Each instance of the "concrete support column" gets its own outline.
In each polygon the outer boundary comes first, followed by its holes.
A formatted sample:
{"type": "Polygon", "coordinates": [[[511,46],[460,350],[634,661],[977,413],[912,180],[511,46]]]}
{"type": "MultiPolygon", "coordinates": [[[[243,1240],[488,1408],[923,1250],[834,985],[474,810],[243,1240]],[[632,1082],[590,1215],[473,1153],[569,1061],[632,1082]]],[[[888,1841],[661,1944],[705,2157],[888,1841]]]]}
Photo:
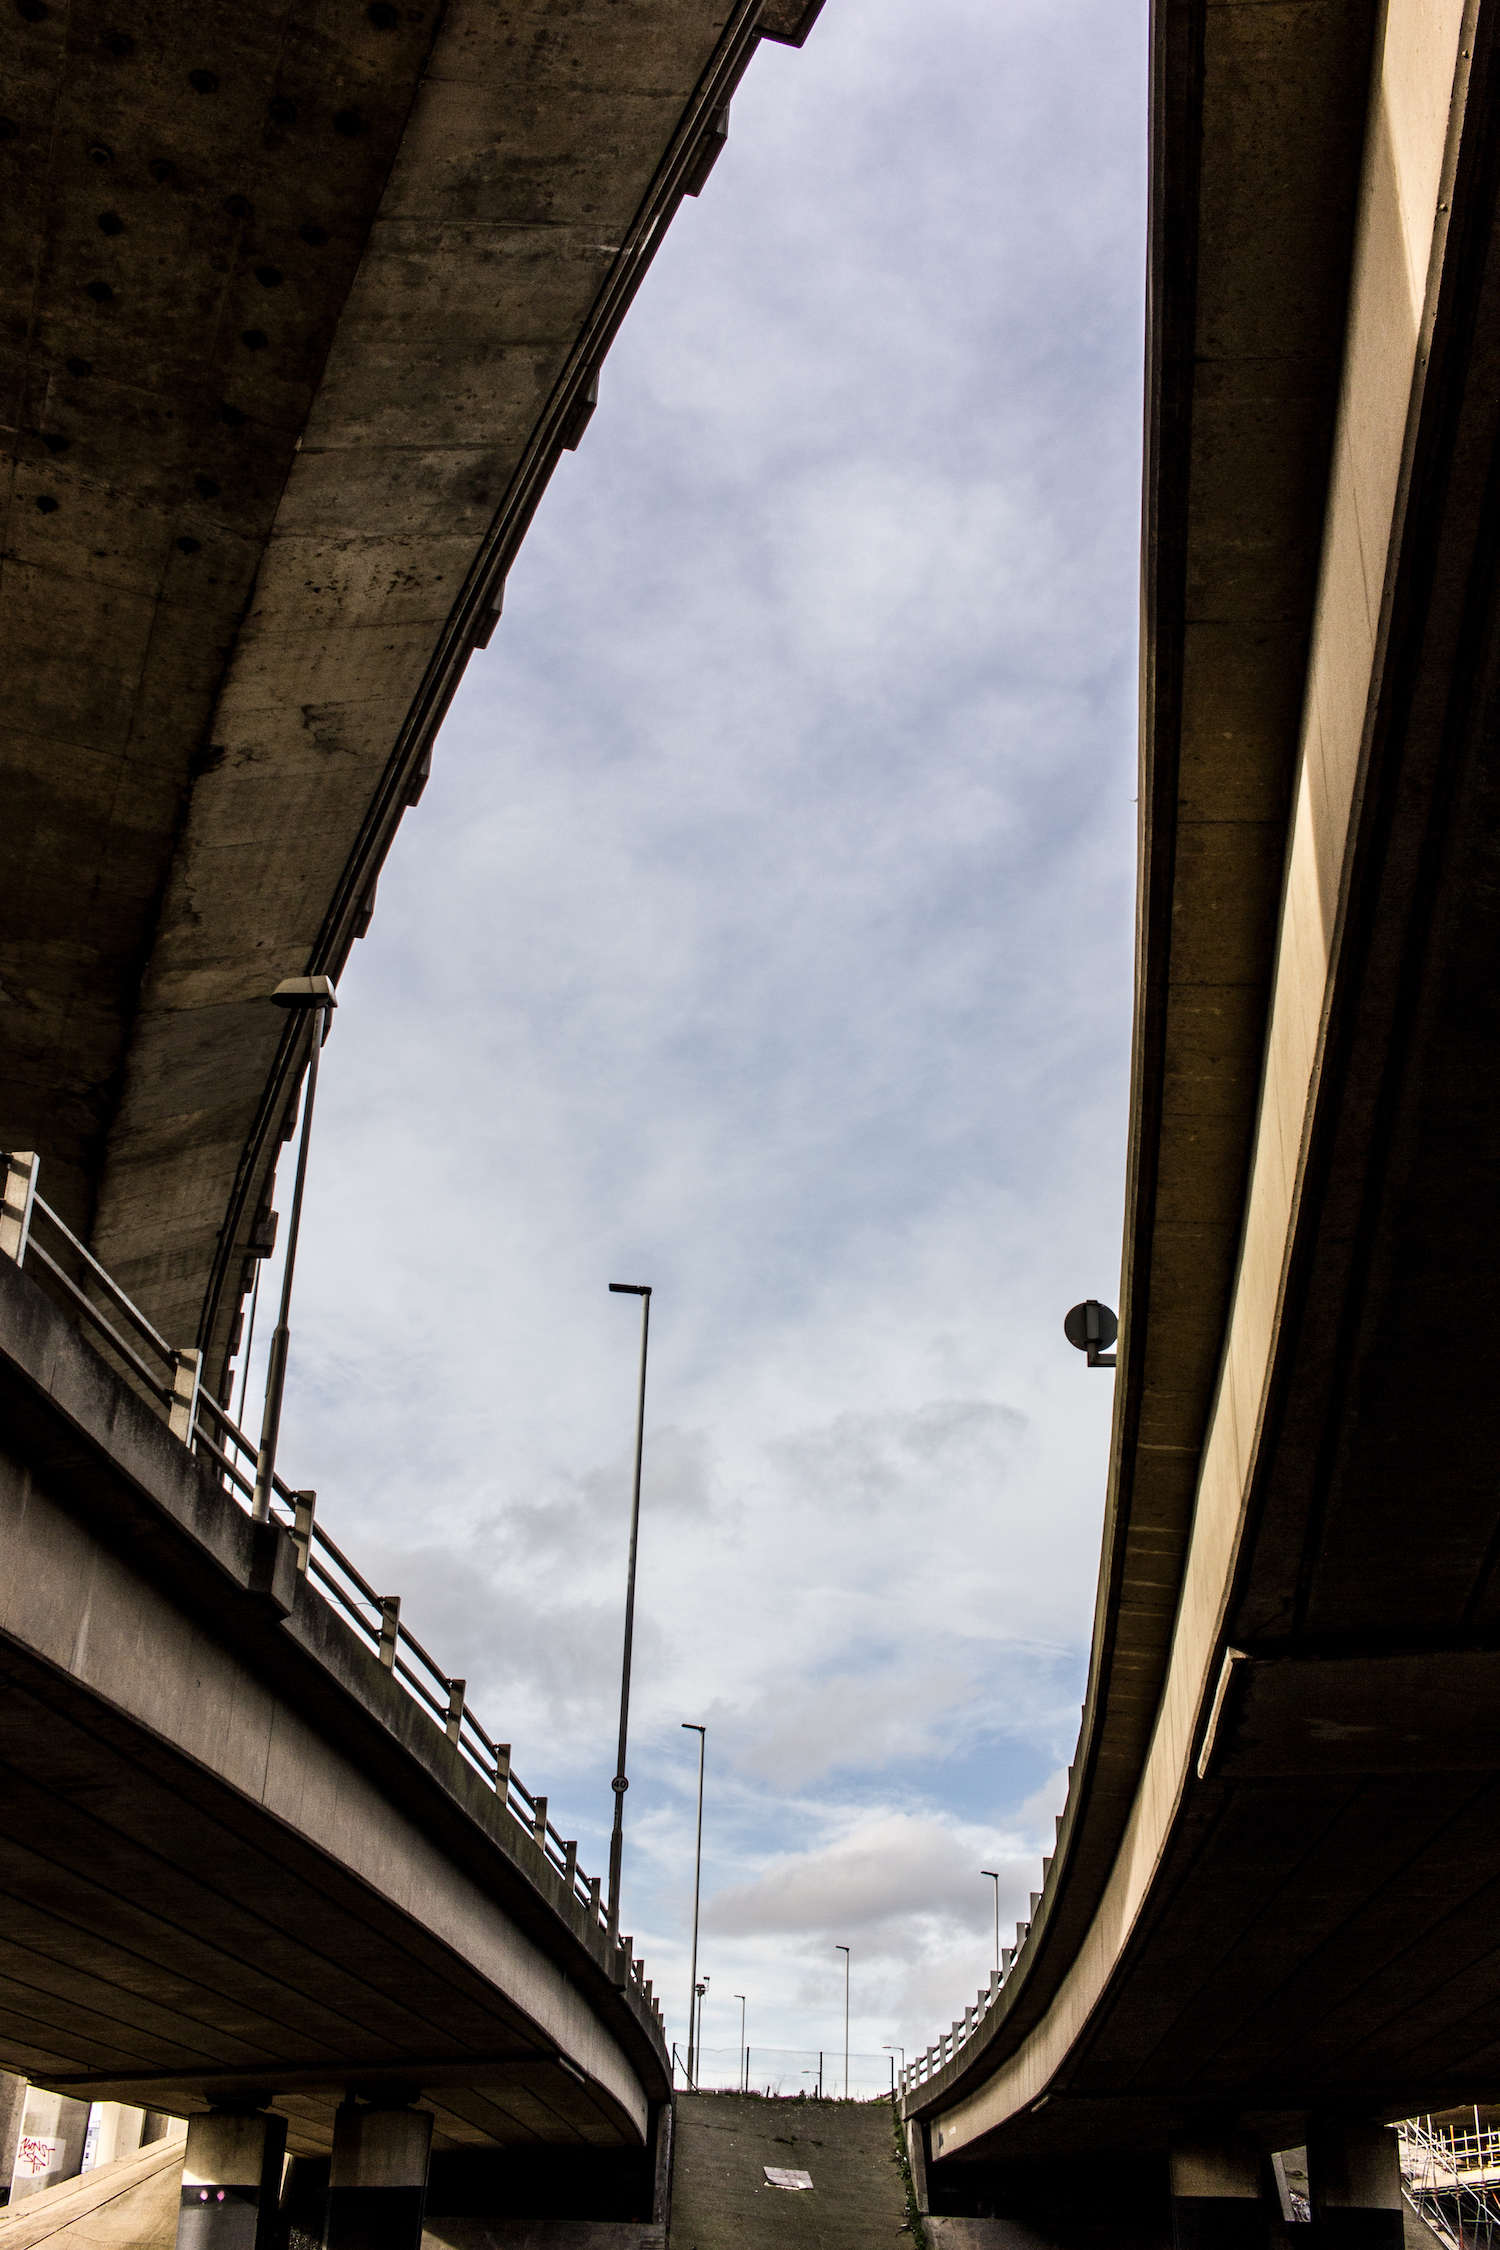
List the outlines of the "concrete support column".
{"type": "Polygon", "coordinates": [[[336,2113],[324,2250],[420,2250],[433,2119],[430,2112],[401,2107],[382,2108],[345,2101],[336,2113]]]}
{"type": "Polygon", "coordinates": [[[1180,2140],[1170,2151],[1170,2174],[1174,2250],[1267,2250],[1271,2215],[1261,2196],[1261,2161],[1257,2145],[1240,2136],[1227,2135],[1180,2140]]]}
{"type": "Polygon", "coordinates": [[[261,2112],[213,2112],[189,2120],[185,2152],[176,2243],[178,2250],[272,2250],[277,2236],[282,2168],[287,2128],[286,2119],[261,2112]]]}
{"type": "Polygon", "coordinates": [[[1402,2250],[1404,2227],[1398,2143],[1395,2129],[1374,2123],[1318,2121],[1309,2132],[1308,2151],[1309,2188],[1314,2224],[1322,2230],[1327,2250],[1402,2250]]]}

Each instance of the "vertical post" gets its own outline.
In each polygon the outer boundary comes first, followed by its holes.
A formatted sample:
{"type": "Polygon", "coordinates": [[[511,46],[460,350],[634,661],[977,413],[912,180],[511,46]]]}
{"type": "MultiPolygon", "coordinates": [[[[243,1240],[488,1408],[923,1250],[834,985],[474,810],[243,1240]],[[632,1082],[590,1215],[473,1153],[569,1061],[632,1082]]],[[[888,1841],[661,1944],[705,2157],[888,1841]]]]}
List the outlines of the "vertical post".
{"type": "Polygon", "coordinates": [[[495,1744],[496,1768],[496,1791],[502,1807],[508,1803],[511,1744],[495,1744]]]}
{"type": "Polygon", "coordinates": [[[1394,2129],[1375,2122],[1318,2120],[1308,2134],[1308,2171],[1313,2220],[1331,2250],[1401,2250],[1404,2226],[1398,2140],[1394,2129]]]}
{"type": "Polygon", "coordinates": [[[589,1902],[590,1928],[597,1928],[600,1919],[602,1879],[596,1876],[589,1879],[590,1898],[589,1902]]]}
{"type": "Polygon", "coordinates": [[[850,1948],[846,1945],[836,1945],[836,1950],[844,1951],[846,1958],[845,2031],[844,2052],[844,2099],[849,2100],[849,2004],[850,1948]]]}
{"type": "Polygon", "coordinates": [[[293,1496],[294,1518],[292,1536],[297,1555],[297,1569],[300,1575],[308,1575],[310,1568],[313,1527],[317,1494],[313,1489],[298,1490],[293,1496]]]}
{"type": "Polygon", "coordinates": [[[287,2128],[287,2119],[261,2112],[213,2112],[190,2119],[185,2150],[176,2238],[177,2250],[272,2250],[278,2232],[280,2183],[287,2128]]]}
{"type": "Polygon", "coordinates": [[[1270,2212],[1261,2199],[1259,2150],[1255,2143],[1242,2135],[1226,2134],[1180,2141],[1170,2150],[1170,2178],[1174,2250],[1266,2250],[1270,2237],[1270,2212]]]}
{"type": "Polygon", "coordinates": [[[999,1871],[981,1870],[982,1874],[991,1879],[993,1884],[994,1914],[995,1966],[998,1972],[1001,1963],[999,1900],[999,1871]]]}
{"type": "Polygon", "coordinates": [[[289,1312],[317,1079],[319,1053],[332,998],[310,1009],[313,1033],[293,1195],[283,1269],[279,1317],[271,1345],[263,1422],[251,1513],[256,1521],[269,1521],[285,1377],[290,1338],[289,1312]]]}
{"type": "Polygon", "coordinates": [[[578,1845],[576,1840],[565,1841],[564,1848],[565,1857],[564,1876],[565,1891],[570,1904],[575,1902],[578,1845]]]}
{"type": "Polygon", "coordinates": [[[33,1152],[13,1152],[6,1157],[3,1189],[0,1193],[0,1252],[9,1257],[19,1266],[23,1265],[28,1244],[39,1166],[39,1156],[33,1152]]]}
{"type": "Polygon", "coordinates": [[[398,1642],[401,1599],[398,1595],[382,1598],[378,1648],[379,1663],[388,1670],[394,1670],[398,1642]]]}
{"type": "Polygon", "coordinates": [[[175,1351],[172,1382],[172,1400],[169,1412],[169,1425],[172,1432],[192,1451],[195,1445],[195,1430],[203,1356],[199,1349],[175,1351]]]}
{"type": "Polygon", "coordinates": [[[431,2112],[401,2107],[363,2106],[348,2098],[336,2112],[324,2245],[326,2250],[420,2250],[433,2118],[431,2112]]]}
{"type": "Polygon", "coordinates": [[[548,1799],[545,1794],[536,1797],[533,1802],[532,1836],[537,1847],[545,1853],[548,1799]]]}
{"type": "Polygon", "coordinates": [[[701,1854],[706,1726],[684,1721],[682,1731],[696,1731],[700,1734],[694,1896],[690,1976],[690,2013],[687,2073],[688,2084],[695,2088],[694,2065],[694,2030],[697,2002],[697,1967],[701,1870],[701,1854]]]}
{"type": "Polygon", "coordinates": [[[447,1738],[455,1746],[459,1743],[466,1690],[466,1679],[449,1679],[448,1709],[445,1729],[447,1738]]]}
{"type": "Polygon", "coordinates": [[[610,1851],[608,1924],[611,1940],[618,1938],[623,1840],[623,1803],[628,1784],[626,1765],[642,1460],[651,1289],[647,1286],[610,1284],[611,1293],[635,1294],[641,1297],[642,1314],[632,1506],[628,1564],[617,1768],[611,1785],[615,1799],[610,1851]]]}

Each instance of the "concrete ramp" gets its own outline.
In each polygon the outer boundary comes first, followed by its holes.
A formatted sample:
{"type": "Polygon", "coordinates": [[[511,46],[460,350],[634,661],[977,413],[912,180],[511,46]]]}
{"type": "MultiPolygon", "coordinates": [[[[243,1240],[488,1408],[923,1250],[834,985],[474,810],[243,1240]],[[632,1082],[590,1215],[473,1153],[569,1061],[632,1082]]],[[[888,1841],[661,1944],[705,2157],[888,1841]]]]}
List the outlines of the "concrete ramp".
{"type": "Polygon", "coordinates": [[[911,2241],[905,2225],[905,2191],[897,2160],[890,2104],[771,2100],[750,2096],[704,2094],[677,2097],[671,2223],[671,2250],[793,2250],[892,2250],[911,2241]],[[786,2190],[767,2183],[766,2168],[810,2173],[811,2190],[786,2190]]]}
{"type": "Polygon", "coordinates": [[[184,2144],[180,2135],[154,2142],[131,2156],[96,2168],[25,2198],[0,2211],[0,2250],[39,2250],[42,2244],[68,2250],[173,2250],[176,2238],[184,2144]]]}

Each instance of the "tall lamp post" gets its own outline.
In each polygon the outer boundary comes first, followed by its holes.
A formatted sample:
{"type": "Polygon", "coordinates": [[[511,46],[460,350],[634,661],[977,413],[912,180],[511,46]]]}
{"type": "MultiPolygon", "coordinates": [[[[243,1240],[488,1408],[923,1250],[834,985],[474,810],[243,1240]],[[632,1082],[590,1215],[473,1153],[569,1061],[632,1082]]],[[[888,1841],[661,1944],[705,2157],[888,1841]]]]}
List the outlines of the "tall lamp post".
{"type": "Polygon", "coordinates": [[[284,978],[269,997],[278,1006],[313,1016],[313,1032],[292,1203],[284,1258],[279,1317],[270,1348],[263,1420],[252,1505],[252,1517],[261,1523],[269,1520],[274,1484],[275,1462],[290,1337],[289,1312],[317,1079],[319,1052],[337,1002],[335,988],[326,974],[284,978]]]}
{"type": "Polygon", "coordinates": [[[995,1944],[995,1967],[998,1972],[1001,1965],[1000,1957],[999,1882],[999,1871],[981,1870],[982,1874],[990,1878],[994,1884],[994,1922],[995,1944]]]}
{"type": "Polygon", "coordinates": [[[748,2053],[745,2042],[746,2016],[746,1996],[741,1994],[732,1996],[740,2000],[742,2013],[740,2051],[741,2073],[741,2090],[748,2092],[748,2053]]]}
{"type": "Polygon", "coordinates": [[[706,1734],[706,1726],[683,1721],[683,1731],[697,1731],[701,1737],[698,1768],[697,1837],[696,1846],[690,1984],[690,2019],[688,2065],[687,2074],[690,2087],[696,2090],[694,2070],[694,2029],[696,2017],[698,1935],[701,1868],[701,1852],[706,1734]]]}
{"type": "Polygon", "coordinates": [[[615,1800],[609,1864],[608,1933],[612,1945],[618,1941],[623,1840],[623,1802],[628,1784],[626,1762],[642,1462],[643,1434],[651,1289],[644,1285],[609,1284],[610,1293],[637,1295],[641,1299],[642,1315],[637,1417],[623,1653],[617,1769],[611,1785],[615,1800]]]}
{"type": "Polygon", "coordinates": [[[850,1948],[846,1945],[836,1945],[836,1950],[844,1951],[846,1958],[845,2031],[844,2054],[845,2069],[844,2074],[844,2097],[847,2101],[849,2097],[849,2002],[850,1948]]]}

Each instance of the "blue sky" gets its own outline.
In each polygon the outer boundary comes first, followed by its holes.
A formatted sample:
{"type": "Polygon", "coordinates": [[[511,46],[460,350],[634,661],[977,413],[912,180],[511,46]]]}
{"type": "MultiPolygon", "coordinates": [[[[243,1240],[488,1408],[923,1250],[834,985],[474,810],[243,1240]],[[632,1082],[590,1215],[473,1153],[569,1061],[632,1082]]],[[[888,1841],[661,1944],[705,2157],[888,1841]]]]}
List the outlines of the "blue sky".
{"type": "Polygon", "coordinates": [[[398,837],[326,1051],[299,1276],[282,1466],[438,1655],[595,1871],[607,1860],[638,1318],[610,1279],[654,1285],[624,1916],[680,2034],[685,2027],[695,1741],[681,1721],[709,1724],[703,1944],[709,2046],[734,2044],[744,1990],[752,2042],[816,2049],[842,2040],[842,1940],[853,1945],[853,2044],[926,2043],[988,1973],[995,1866],[1008,1922],[1025,1911],[1076,1732],[1097,1563],[1111,1392],[1061,1338],[1069,1303],[1118,1291],[1133,916],[1146,33],[1144,0],[830,0],[804,51],[762,47],[734,104],[729,145],[700,201],[684,206],[604,370],[599,409],[577,455],[565,457],[437,747],[430,787],[398,837]]]}

